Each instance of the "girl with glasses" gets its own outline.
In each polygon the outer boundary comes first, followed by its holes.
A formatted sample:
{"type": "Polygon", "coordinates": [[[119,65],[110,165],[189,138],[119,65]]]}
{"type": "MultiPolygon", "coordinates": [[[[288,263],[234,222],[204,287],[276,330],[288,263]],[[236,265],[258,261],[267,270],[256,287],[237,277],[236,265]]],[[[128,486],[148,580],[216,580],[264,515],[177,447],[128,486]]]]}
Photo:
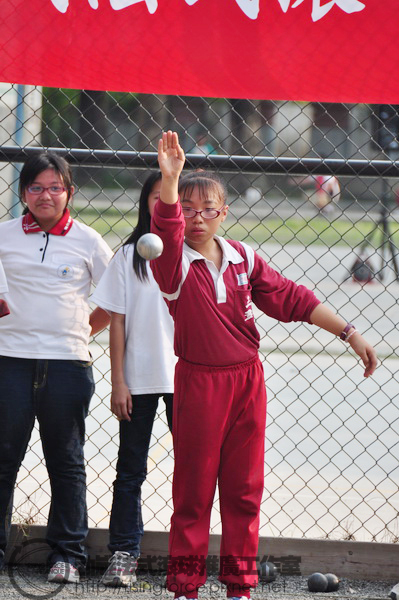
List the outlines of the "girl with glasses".
{"type": "Polygon", "coordinates": [[[354,328],[317,299],[312,291],[281,276],[245,243],[224,240],[216,234],[227,215],[226,194],[220,180],[205,172],[193,173],[180,179],[185,157],[176,133],[163,133],[157,150],[162,177],[160,201],[156,204],[152,221],[152,231],[162,238],[165,252],[150,264],[175,322],[175,350],[178,357],[175,374],[173,429],[175,464],[173,484],[174,511],[169,541],[168,589],[178,598],[197,598],[199,588],[205,583],[211,509],[217,482],[219,489],[222,535],[220,554],[220,579],[227,587],[227,598],[250,598],[250,588],[257,586],[257,555],[260,505],[263,489],[264,445],[266,398],[263,369],[258,355],[259,341],[252,304],[271,317],[285,322],[302,321],[316,325],[346,340],[364,362],[366,378],[373,374],[377,363],[375,351],[354,328]]]}
{"type": "Polygon", "coordinates": [[[89,299],[92,284],[98,283],[112,255],[112,251],[96,231],[72,218],[68,206],[74,191],[70,165],[55,153],[41,153],[27,159],[20,175],[20,197],[25,207],[23,216],[0,224],[0,256],[7,279],[10,315],[0,321],[0,560],[4,560],[7,538],[9,508],[18,471],[25,454],[36,418],[38,423],[42,445],[51,487],[51,498],[46,539],[50,548],[48,581],[74,583],[79,582],[79,571],[84,569],[86,561],[84,541],[88,531],[86,501],[86,479],[83,449],[85,438],[85,422],[94,388],[91,360],[88,346],[90,337],[105,327],[109,321],[109,315],[99,307],[90,314],[89,299]]]}

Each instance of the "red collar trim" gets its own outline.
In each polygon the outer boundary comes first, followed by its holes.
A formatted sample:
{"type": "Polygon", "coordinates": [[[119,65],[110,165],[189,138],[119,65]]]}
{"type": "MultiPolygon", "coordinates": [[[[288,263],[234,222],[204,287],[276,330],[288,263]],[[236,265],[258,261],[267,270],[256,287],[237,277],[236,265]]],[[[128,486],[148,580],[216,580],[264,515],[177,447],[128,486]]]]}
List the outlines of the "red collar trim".
{"type": "MultiPolygon", "coordinates": [[[[64,213],[62,217],[47,233],[54,235],[63,236],[67,234],[71,228],[73,223],[73,219],[71,216],[68,208],[66,208],[64,213]]],[[[34,217],[31,212],[29,212],[23,216],[22,223],[22,227],[25,234],[37,233],[43,231],[39,224],[36,221],[34,217]]]]}

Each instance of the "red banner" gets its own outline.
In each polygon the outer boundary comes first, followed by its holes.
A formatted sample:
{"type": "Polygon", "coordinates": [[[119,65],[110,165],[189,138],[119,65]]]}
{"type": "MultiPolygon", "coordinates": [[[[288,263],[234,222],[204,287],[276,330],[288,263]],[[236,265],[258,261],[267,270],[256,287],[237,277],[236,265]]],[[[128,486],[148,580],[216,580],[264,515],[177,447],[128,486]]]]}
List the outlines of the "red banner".
{"type": "Polygon", "coordinates": [[[0,17],[0,81],[56,87],[215,97],[339,102],[399,103],[399,15],[398,0],[5,0],[1,0],[0,17]]]}

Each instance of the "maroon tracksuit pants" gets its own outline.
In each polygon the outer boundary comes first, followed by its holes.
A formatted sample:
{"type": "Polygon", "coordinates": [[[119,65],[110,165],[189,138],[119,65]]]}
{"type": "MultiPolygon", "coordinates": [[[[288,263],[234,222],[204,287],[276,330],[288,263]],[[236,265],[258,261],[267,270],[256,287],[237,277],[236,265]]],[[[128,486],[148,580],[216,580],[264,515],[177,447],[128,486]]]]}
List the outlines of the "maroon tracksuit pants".
{"type": "Polygon", "coordinates": [[[266,412],[266,393],[262,364],[257,356],[246,363],[225,367],[210,367],[189,363],[180,359],[176,367],[173,421],[173,431],[175,462],[173,485],[174,513],[172,519],[169,544],[168,589],[176,595],[197,598],[199,587],[205,583],[211,511],[217,482],[219,487],[220,508],[222,524],[222,536],[220,552],[220,581],[227,585],[227,596],[249,596],[249,589],[257,585],[256,557],[258,549],[259,515],[264,482],[264,447],[266,412]]]}

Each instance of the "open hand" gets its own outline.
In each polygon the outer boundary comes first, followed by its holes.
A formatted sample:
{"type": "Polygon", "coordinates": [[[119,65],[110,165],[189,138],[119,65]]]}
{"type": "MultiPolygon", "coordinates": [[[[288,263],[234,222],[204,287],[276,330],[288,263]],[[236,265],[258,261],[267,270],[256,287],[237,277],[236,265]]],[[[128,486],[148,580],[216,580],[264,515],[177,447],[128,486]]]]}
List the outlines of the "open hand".
{"type": "Polygon", "coordinates": [[[163,178],[172,179],[177,179],[181,174],[185,161],[185,154],[179,143],[177,132],[168,131],[163,133],[158,145],[158,159],[159,167],[162,173],[163,178]]]}

